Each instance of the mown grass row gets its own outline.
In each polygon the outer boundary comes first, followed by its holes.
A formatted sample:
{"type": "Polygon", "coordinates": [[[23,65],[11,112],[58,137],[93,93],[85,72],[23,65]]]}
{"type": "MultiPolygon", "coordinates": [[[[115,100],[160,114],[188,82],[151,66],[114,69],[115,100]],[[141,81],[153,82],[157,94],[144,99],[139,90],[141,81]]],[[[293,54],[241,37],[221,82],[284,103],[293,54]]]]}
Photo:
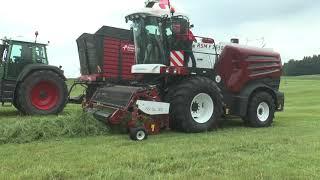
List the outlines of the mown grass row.
{"type": "MultiPolygon", "coordinates": [[[[76,137],[95,136],[107,134],[108,130],[106,126],[102,123],[96,120],[88,114],[82,112],[80,108],[78,109],[73,109],[70,113],[70,109],[62,115],[54,116],[33,116],[35,117],[21,116],[17,115],[12,117],[8,117],[5,121],[0,122],[0,144],[13,143],[27,143],[40,140],[46,140],[55,138],[70,137],[76,137]],[[15,120],[10,120],[10,118],[15,118],[15,120]]],[[[14,114],[14,110],[7,112],[14,114]]]]}

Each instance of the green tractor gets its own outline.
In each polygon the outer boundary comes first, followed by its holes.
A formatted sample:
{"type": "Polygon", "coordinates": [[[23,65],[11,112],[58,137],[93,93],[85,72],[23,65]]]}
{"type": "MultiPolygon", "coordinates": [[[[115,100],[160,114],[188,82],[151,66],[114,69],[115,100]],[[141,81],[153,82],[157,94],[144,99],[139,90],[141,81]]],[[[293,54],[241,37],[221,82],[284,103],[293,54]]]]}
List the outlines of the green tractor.
{"type": "Polygon", "coordinates": [[[3,39],[0,45],[0,101],[4,107],[5,106],[12,105],[22,113],[28,115],[40,115],[57,114],[63,111],[68,99],[68,90],[65,82],[66,80],[62,69],[54,66],[48,65],[48,59],[46,49],[47,44],[6,39],[3,39]]]}

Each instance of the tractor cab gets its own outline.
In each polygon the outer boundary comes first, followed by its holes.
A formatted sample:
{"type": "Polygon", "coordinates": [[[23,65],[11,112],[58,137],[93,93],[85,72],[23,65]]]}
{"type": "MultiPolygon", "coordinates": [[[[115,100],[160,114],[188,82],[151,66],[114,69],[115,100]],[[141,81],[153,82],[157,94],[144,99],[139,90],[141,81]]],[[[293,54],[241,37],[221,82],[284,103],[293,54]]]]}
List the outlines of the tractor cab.
{"type": "Polygon", "coordinates": [[[169,60],[170,52],[174,50],[184,50],[183,42],[180,37],[184,36],[188,33],[189,29],[189,20],[186,16],[180,15],[171,16],[167,11],[159,10],[154,10],[146,9],[145,11],[140,12],[129,15],[126,18],[127,21],[132,21],[132,28],[133,32],[136,51],[136,58],[137,64],[157,64],[168,65],[170,64],[169,60]]]}
{"type": "Polygon", "coordinates": [[[17,77],[21,72],[24,68],[26,66],[30,64],[41,64],[48,65],[48,61],[46,49],[46,44],[44,44],[29,42],[14,40],[10,40],[4,39],[6,40],[2,40],[3,42],[0,46],[0,52],[1,62],[2,71],[7,70],[1,74],[7,78],[12,79],[17,78],[17,77]]]}

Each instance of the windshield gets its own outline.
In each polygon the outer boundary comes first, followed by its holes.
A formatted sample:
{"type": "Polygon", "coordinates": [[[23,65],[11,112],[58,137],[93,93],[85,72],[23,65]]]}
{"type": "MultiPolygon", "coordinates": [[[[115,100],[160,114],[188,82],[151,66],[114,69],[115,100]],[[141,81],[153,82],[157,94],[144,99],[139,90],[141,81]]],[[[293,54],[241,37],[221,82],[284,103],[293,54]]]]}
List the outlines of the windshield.
{"type": "Polygon", "coordinates": [[[140,17],[136,19],[133,20],[133,28],[134,38],[136,53],[136,58],[137,64],[167,64],[165,60],[165,53],[163,45],[163,40],[162,29],[161,31],[162,26],[160,22],[160,18],[151,16],[149,17],[140,17]]]}

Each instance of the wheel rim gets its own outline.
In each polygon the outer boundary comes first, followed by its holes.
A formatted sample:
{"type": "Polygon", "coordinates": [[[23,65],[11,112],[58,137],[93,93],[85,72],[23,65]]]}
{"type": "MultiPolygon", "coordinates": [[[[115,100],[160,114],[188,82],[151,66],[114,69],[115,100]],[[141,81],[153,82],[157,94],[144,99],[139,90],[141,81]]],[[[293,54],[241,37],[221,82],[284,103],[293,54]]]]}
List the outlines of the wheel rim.
{"type": "Polygon", "coordinates": [[[190,110],[192,118],[198,123],[202,124],[208,122],[212,116],[214,111],[214,104],[212,99],[208,94],[204,93],[201,93],[196,96],[193,99],[190,106],[190,110]]]}
{"type": "Polygon", "coordinates": [[[57,86],[51,82],[43,81],[41,81],[34,86],[31,91],[31,102],[33,106],[40,110],[49,110],[53,108],[57,104],[59,97],[59,92],[57,86]]]}
{"type": "Polygon", "coordinates": [[[137,139],[138,140],[140,140],[138,141],[144,140],[144,139],[146,135],[144,131],[143,130],[139,130],[141,131],[138,131],[136,135],[137,139]]]}
{"type": "Polygon", "coordinates": [[[263,103],[260,103],[257,109],[257,116],[260,121],[263,122],[267,121],[268,117],[269,119],[270,110],[269,105],[265,102],[261,102],[263,103]]]}

